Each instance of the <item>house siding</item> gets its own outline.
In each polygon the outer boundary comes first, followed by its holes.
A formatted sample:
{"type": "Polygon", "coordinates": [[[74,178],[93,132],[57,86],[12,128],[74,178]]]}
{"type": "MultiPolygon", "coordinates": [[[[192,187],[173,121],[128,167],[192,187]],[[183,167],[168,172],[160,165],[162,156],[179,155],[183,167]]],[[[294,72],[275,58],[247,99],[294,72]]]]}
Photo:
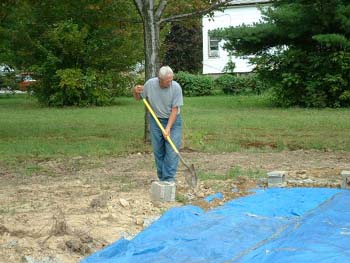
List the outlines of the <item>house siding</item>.
{"type": "MultiPolygon", "coordinates": [[[[226,8],[224,12],[214,12],[213,20],[207,16],[202,18],[203,38],[203,74],[220,74],[224,72],[224,68],[229,60],[228,52],[222,49],[224,41],[220,41],[219,46],[219,57],[209,57],[209,38],[208,33],[212,30],[232,26],[238,26],[243,24],[250,24],[257,22],[261,19],[261,13],[258,8],[258,4],[265,4],[270,1],[232,1],[231,5],[226,8]]],[[[236,57],[232,57],[232,61],[236,64],[234,72],[239,73],[247,73],[253,70],[254,66],[248,63],[248,59],[244,59],[236,57]]]]}

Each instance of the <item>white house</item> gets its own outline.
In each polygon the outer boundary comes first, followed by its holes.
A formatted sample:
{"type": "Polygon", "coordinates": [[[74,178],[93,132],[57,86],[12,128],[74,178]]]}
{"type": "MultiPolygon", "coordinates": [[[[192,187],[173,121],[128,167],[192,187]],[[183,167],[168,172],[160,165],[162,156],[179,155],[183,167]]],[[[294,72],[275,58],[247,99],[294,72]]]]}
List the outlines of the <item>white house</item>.
{"type": "MultiPolygon", "coordinates": [[[[243,23],[247,25],[257,22],[261,19],[261,13],[258,7],[266,6],[272,1],[262,0],[233,0],[230,4],[223,12],[219,11],[214,12],[213,18],[209,18],[208,16],[203,17],[202,21],[203,39],[203,74],[219,74],[224,72],[224,68],[229,60],[229,56],[227,51],[223,50],[222,46],[224,42],[210,36],[210,31],[219,28],[242,25],[243,23]]],[[[235,68],[234,72],[241,73],[246,73],[252,71],[253,66],[249,64],[247,59],[243,59],[235,57],[231,57],[232,60],[235,64],[235,68]]]]}

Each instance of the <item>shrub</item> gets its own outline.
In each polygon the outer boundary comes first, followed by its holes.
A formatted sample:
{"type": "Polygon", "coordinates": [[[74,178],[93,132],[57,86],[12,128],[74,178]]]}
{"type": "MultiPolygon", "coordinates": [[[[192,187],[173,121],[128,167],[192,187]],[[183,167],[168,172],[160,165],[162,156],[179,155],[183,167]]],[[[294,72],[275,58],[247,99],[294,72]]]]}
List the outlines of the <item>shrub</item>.
{"type": "Polygon", "coordinates": [[[175,76],[175,80],[181,85],[183,92],[184,96],[199,96],[212,95],[214,91],[214,82],[212,78],[208,76],[198,75],[191,74],[186,72],[178,72],[175,76]]]}
{"type": "Polygon", "coordinates": [[[100,74],[94,70],[89,70],[84,74],[81,69],[73,68],[67,68],[69,69],[57,70],[53,80],[48,83],[55,83],[47,87],[47,83],[44,78],[39,84],[34,86],[34,95],[38,98],[39,102],[49,106],[85,106],[94,105],[99,106],[112,104],[111,103],[113,99],[112,94],[112,80],[110,74],[100,74]]]}
{"type": "Polygon", "coordinates": [[[329,52],[315,51],[317,52],[286,52],[285,56],[280,61],[280,67],[278,76],[280,76],[274,84],[273,93],[276,104],[286,106],[290,106],[297,105],[307,107],[349,107],[350,105],[350,52],[339,51],[329,52]]]}
{"type": "Polygon", "coordinates": [[[244,76],[236,76],[228,74],[226,74],[219,77],[215,80],[215,84],[220,88],[222,89],[225,94],[237,95],[246,94],[259,94],[266,90],[267,88],[262,81],[259,80],[257,76],[252,74],[244,76]]]}
{"type": "Polygon", "coordinates": [[[117,73],[113,74],[112,78],[113,84],[113,96],[119,97],[120,96],[132,96],[131,88],[135,86],[137,84],[143,84],[144,82],[144,76],[145,75],[132,72],[131,73],[125,72],[121,72],[123,73],[117,73]]]}

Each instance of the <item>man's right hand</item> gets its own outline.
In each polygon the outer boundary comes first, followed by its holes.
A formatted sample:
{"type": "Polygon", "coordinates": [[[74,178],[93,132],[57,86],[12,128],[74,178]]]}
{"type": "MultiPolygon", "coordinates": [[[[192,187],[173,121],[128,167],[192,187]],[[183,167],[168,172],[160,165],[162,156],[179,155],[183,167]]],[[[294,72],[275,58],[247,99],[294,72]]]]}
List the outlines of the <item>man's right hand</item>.
{"type": "Polygon", "coordinates": [[[134,97],[136,100],[140,100],[141,98],[140,94],[143,92],[144,86],[142,85],[136,85],[133,89],[133,93],[134,97]]]}
{"type": "Polygon", "coordinates": [[[142,92],[144,88],[144,86],[142,85],[136,85],[134,88],[135,92],[139,94],[142,93],[142,92]]]}

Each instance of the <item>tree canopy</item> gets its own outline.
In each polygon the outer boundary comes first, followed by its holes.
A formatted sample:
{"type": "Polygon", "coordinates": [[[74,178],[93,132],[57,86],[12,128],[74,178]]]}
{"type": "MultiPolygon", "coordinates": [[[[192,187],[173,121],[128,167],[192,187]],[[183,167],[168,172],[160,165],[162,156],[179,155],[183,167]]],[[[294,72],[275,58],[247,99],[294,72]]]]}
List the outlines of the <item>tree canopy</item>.
{"type": "Polygon", "coordinates": [[[0,61],[12,65],[21,70],[34,71],[41,75],[40,79],[33,92],[43,104],[59,106],[68,105],[99,105],[109,102],[111,87],[115,85],[115,72],[129,71],[140,62],[145,62],[145,78],[155,77],[162,59],[160,51],[161,41],[160,34],[162,30],[167,35],[167,23],[195,17],[200,17],[227,4],[230,0],[136,0],[132,1],[114,0],[90,0],[86,1],[52,0],[45,1],[23,0],[5,0],[1,2],[0,21],[0,61]]]}
{"type": "Polygon", "coordinates": [[[142,31],[141,23],[137,22],[138,15],[132,2],[119,0],[91,0],[87,1],[51,0],[45,1],[20,0],[16,1],[8,1],[7,8],[4,14],[0,13],[2,38],[0,46],[2,52],[0,60],[15,66],[21,70],[34,71],[40,74],[40,86],[34,91],[41,102],[50,105],[80,105],[103,104],[102,97],[111,98],[109,88],[113,85],[112,81],[116,73],[132,69],[142,58],[143,54],[142,31]],[[101,94],[97,100],[95,94],[101,94]],[[98,91],[94,88],[99,86],[98,91]]]}
{"type": "Polygon", "coordinates": [[[263,17],[261,22],[250,25],[245,25],[218,30],[215,34],[226,40],[224,48],[240,56],[256,55],[251,61],[257,65],[256,70],[259,74],[272,84],[276,101],[281,105],[289,106],[296,105],[311,107],[329,107],[350,106],[350,3],[346,0],[277,0],[268,8],[262,9],[263,17]]]}
{"type": "Polygon", "coordinates": [[[202,63],[203,57],[202,50],[202,31],[201,22],[202,21],[198,20],[191,25],[185,25],[182,23],[172,23],[170,32],[165,38],[164,44],[165,54],[163,60],[163,65],[171,65],[176,72],[181,71],[186,71],[192,73],[199,73],[202,69],[202,63]]]}

